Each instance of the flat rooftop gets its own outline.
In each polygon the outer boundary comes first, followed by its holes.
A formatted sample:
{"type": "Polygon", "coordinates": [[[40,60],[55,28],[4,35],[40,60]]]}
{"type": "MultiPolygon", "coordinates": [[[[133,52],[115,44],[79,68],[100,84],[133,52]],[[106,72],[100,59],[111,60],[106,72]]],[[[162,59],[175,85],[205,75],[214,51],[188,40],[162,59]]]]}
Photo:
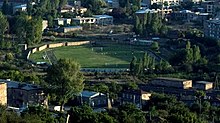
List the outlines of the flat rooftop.
{"type": "Polygon", "coordinates": [[[98,18],[113,18],[113,16],[105,15],[93,15],[93,17],[98,18]]]}
{"type": "Polygon", "coordinates": [[[152,80],[163,80],[176,81],[189,81],[187,79],[183,79],[175,78],[163,77],[159,77],[152,80]]]}
{"type": "Polygon", "coordinates": [[[212,82],[204,81],[196,81],[196,84],[214,84],[212,82]]]}
{"type": "Polygon", "coordinates": [[[0,83],[6,83],[7,84],[7,88],[16,88],[25,90],[29,90],[27,91],[32,90],[40,89],[42,88],[37,85],[27,83],[23,82],[13,81],[0,79],[1,82],[0,83]]]}
{"type": "Polygon", "coordinates": [[[218,19],[214,19],[212,20],[207,20],[207,22],[215,24],[220,24],[220,20],[218,19]]]}

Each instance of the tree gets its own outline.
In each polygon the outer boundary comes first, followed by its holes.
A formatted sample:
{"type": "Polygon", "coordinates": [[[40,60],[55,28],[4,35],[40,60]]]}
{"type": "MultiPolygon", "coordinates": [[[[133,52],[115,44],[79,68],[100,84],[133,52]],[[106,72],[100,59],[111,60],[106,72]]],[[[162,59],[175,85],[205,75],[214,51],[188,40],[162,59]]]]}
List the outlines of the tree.
{"type": "Polygon", "coordinates": [[[61,59],[55,64],[54,64],[48,68],[47,75],[47,81],[49,85],[52,85],[52,88],[56,94],[58,98],[59,104],[60,102],[61,107],[60,111],[62,111],[62,109],[65,103],[71,98],[75,95],[79,94],[83,89],[84,87],[84,82],[83,84],[84,79],[83,75],[80,71],[80,65],[77,63],[73,61],[65,59],[61,59]]]}
{"type": "MultiPolygon", "coordinates": [[[[47,18],[48,22],[48,27],[53,27],[54,23],[53,22],[53,17],[50,15],[49,14],[47,18]]],[[[71,22],[72,22],[72,21],[71,20],[71,22]]]]}
{"type": "Polygon", "coordinates": [[[134,32],[135,30],[136,34],[140,34],[141,31],[140,30],[141,26],[140,28],[141,23],[140,22],[140,18],[137,16],[136,15],[135,19],[134,32]]]}
{"type": "Polygon", "coordinates": [[[68,120],[72,123],[74,122],[81,123],[114,123],[116,122],[114,118],[110,116],[106,113],[100,113],[94,112],[92,108],[86,105],[84,105],[80,107],[75,107],[71,108],[69,112],[67,113],[70,114],[70,120],[68,120]]]}
{"type": "Polygon", "coordinates": [[[143,67],[143,60],[141,59],[139,59],[139,62],[137,68],[137,73],[135,74],[140,75],[144,74],[143,73],[144,68],[143,67]]]}
{"type": "Polygon", "coordinates": [[[33,6],[31,1],[27,0],[27,11],[28,15],[32,15],[33,6]]]}
{"type": "Polygon", "coordinates": [[[26,40],[28,44],[34,43],[33,44],[39,43],[41,42],[42,34],[42,19],[40,17],[36,17],[34,18],[33,18],[29,20],[27,25],[26,26],[26,40]]]}
{"type": "Polygon", "coordinates": [[[159,46],[158,42],[153,42],[151,46],[151,49],[155,51],[158,51],[159,50],[159,46]]]}
{"type": "Polygon", "coordinates": [[[159,18],[157,13],[155,14],[153,14],[152,21],[152,28],[151,26],[152,30],[152,31],[154,35],[158,35],[161,27],[162,26],[161,19],[159,18]]]}
{"type": "Polygon", "coordinates": [[[200,48],[198,46],[194,45],[193,48],[193,59],[194,63],[201,59],[200,48]]]}
{"type": "Polygon", "coordinates": [[[9,0],[4,0],[2,7],[2,12],[5,16],[6,15],[10,14],[10,7],[8,1],[9,0]]]}
{"type": "Polygon", "coordinates": [[[134,56],[130,64],[130,74],[133,75],[134,75],[135,69],[137,62],[137,58],[134,56]]]}
{"type": "Polygon", "coordinates": [[[67,4],[67,0],[60,0],[59,7],[62,7],[67,4]]]}
{"type": "Polygon", "coordinates": [[[124,104],[126,105],[122,105],[117,108],[119,109],[114,110],[110,110],[109,113],[109,115],[113,117],[118,120],[119,123],[144,123],[146,122],[145,113],[139,109],[137,109],[135,105],[131,104],[124,104]]]}
{"type": "Polygon", "coordinates": [[[149,63],[150,57],[149,59],[150,56],[146,53],[145,52],[143,59],[143,67],[144,69],[148,69],[149,67],[149,63]]]}
{"type": "Polygon", "coordinates": [[[2,41],[3,40],[3,36],[4,34],[7,30],[9,26],[9,24],[6,17],[0,12],[0,21],[1,19],[0,24],[0,40],[2,41]]]}

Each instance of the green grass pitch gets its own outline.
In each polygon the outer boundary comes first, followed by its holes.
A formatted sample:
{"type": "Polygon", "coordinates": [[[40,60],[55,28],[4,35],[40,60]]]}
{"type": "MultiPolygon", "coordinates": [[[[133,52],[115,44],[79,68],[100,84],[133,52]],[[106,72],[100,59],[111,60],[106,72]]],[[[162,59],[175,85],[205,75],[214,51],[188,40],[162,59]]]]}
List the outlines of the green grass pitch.
{"type": "MultiPolygon", "coordinates": [[[[117,44],[105,44],[105,45],[98,47],[93,47],[89,45],[77,46],[70,46],[54,48],[53,50],[55,55],[58,59],[62,58],[66,58],[74,60],[80,63],[83,68],[129,68],[129,64],[133,57],[134,55],[138,58],[142,57],[144,53],[144,47],[127,45],[117,44]]],[[[42,52],[37,52],[33,54],[31,54],[30,59],[35,61],[38,62],[49,61],[43,59],[43,55],[45,54],[45,51],[40,51],[42,52]]]]}

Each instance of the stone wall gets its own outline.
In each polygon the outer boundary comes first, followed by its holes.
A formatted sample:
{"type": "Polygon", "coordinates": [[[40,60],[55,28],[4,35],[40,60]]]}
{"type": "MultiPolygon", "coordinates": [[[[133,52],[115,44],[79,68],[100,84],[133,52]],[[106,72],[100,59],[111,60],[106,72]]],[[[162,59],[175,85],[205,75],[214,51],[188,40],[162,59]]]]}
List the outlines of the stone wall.
{"type": "Polygon", "coordinates": [[[89,41],[82,41],[80,42],[68,42],[67,41],[66,46],[76,46],[85,44],[89,44],[91,42],[89,41]]]}
{"type": "Polygon", "coordinates": [[[47,45],[43,45],[43,46],[38,47],[38,51],[41,51],[47,48],[47,45]]]}
{"type": "Polygon", "coordinates": [[[56,43],[54,44],[49,44],[47,45],[49,49],[50,48],[54,48],[58,47],[65,46],[65,43],[56,43]]]}

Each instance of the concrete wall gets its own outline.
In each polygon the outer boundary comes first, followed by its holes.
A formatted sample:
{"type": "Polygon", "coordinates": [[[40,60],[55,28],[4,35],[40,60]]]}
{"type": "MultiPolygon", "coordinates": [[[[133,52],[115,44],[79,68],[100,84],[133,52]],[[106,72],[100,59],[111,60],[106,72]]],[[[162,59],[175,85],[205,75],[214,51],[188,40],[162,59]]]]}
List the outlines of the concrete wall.
{"type": "Polygon", "coordinates": [[[33,48],[31,51],[31,53],[35,53],[36,52],[38,48],[33,48]]]}
{"type": "Polygon", "coordinates": [[[38,47],[38,51],[41,51],[47,48],[47,45],[43,45],[43,46],[38,47]]]}
{"type": "Polygon", "coordinates": [[[7,105],[7,84],[5,83],[0,83],[0,105],[7,105]]]}
{"type": "Polygon", "coordinates": [[[80,42],[68,42],[67,41],[66,46],[76,46],[85,44],[89,44],[91,42],[89,41],[82,41],[80,42]]]}
{"type": "Polygon", "coordinates": [[[48,44],[48,48],[54,48],[58,47],[65,46],[65,43],[56,43],[54,44],[48,44]]]}

